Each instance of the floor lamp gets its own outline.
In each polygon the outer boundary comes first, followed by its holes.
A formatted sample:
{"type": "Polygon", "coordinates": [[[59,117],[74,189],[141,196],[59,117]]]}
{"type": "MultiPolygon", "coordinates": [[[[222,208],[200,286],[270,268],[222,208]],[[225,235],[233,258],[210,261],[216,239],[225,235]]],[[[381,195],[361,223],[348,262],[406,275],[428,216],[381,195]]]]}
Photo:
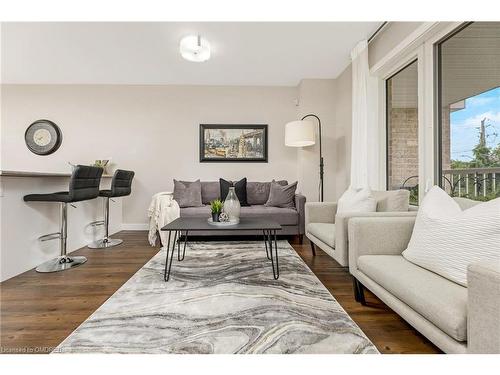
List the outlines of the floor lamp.
{"type": "Polygon", "coordinates": [[[320,176],[320,187],[319,198],[322,203],[324,199],[324,189],[323,185],[324,175],[324,165],[322,151],[322,136],[321,121],[319,117],[313,114],[308,114],[299,121],[293,121],[286,124],[285,131],[285,145],[291,147],[305,147],[314,145],[316,143],[315,130],[315,126],[313,122],[305,120],[306,118],[313,117],[317,119],[319,127],[319,144],[320,162],[319,166],[320,170],[319,172],[320,176]]]}

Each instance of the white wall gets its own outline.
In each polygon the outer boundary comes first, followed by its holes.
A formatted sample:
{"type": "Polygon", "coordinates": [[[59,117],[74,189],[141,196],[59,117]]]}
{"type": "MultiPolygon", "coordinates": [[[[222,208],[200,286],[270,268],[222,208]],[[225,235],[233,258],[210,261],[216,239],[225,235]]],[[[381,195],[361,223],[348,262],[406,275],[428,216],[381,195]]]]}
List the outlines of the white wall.
{"type": "Polygon", "coordinates": [[[351,150],[352,128],[352,69],[350,64],[336,80],[335,121],[335,128],[336,132],[335,141],[335,156],[336,160],[334,176],[335,176],[336,195],[335,199],[336,201],[349,186],[350,180],[351,150]]]}
{"type": "Polygon", "coordinates": [[[369,43],[369,64],[371,68],[414,31],[422,26],[423,22],[389,22],[379,34],[369,43]]]}
{"type": "MultiPolygon", "coordinates": [[[[69,177],[14,177],[0,176],[0,282],[26,271],[60,254],[59,239],[42,242],[38,241],[39,236],[60,231],[60,204],[43,202],[23,202],[23,195],[35,193],[51,193],[57,191],[63,191],[68,189],[69,177]]],[[[103,219],[103,198],[73,203],[73,207],[68,205],[68,233],[67,252],[69,253],[103,237],[104,233],[104,227],[92,227],[88,224],[94,221],[103,219]]],[[[122,207],[122,198],[117,198],[114,202],[110,202],[110,234],[115,233],[121,229],[122,207]]],[[[102,188],[108,188],[110,184],[110,178],[104,178],[102,182],[102,188]]]]}
{"type": "Polygon", "coordinates": [[[283,178],[292,181],[297,180],[297,150],[284,146],[284,127],[287,122],[297,118],[297,109],[294,102],[297,96],[297,87],[226,87],[204,86],[46,85],[2,85],[1,146],[2,170],[68,171],[67,160],[76,163],[89,163],[95,159],[111,157],[118,168],[136,170],[132,196],[123,199],[123,223],[128,224],[147,223],[146,212],[151,197],[155,192],[173,189],[172,178],[192,180],[198,178],[205,180],[215,180],[219,178],[236,179],[246,176],[250,180],[267,180],[283,178]],[[199,123],[269,124],[269,163],[199,163],[199,123]],[[63,134],[63,144],[57,152],[49,156],[35,156],[24,145],[24,132],[29,123],[41,118],[51,119],[60,126],[63,134]]]}
{"type": "MultiPolygon", "coordinates": [[[[322,148],[325,166],[324,173],[324,197],[325,201],[330,201],[335,200],[336,194],[336,177],[335,173],[337,160],[335,155],[336,151],[336,134],[335,109],[336,83],[334,79],[305,79],[300,82],[298,89],[298,97],[297,118],[299,119],[308,114],[315,114],[321,119],[322,125],[322,148]]],[[[309,201],[318,201],[319,171],[319,141],[314,146],[299,148],[297,156],[297,172],[303,193],[307,196],[309,201]]],[[[307,120],[311,121],[317,124],[316,118],[308,118],[307,120]]]]}

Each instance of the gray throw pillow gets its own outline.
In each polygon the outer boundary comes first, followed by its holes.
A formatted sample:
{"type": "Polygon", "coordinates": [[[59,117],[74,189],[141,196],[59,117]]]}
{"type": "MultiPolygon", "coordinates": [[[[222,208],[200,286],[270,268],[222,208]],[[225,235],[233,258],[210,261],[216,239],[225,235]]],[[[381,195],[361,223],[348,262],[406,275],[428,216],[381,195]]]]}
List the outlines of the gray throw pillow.
{"type": "Polygon", "coordinates": [[[179,181],[174,179],[174,194],[173,192],[174,200],[178,202],[180,208],[187,207],[198,207],[203,206],[202,202],[201,191],[201,183],[199,179],[193,182],[183,181],[179,181]]]}
{"type": "Polygon", "coordinates": [[[269,197],[265,205],[266,206],[278,207],[283,208],[295,208],[295,204],[294,200],[295,196],[295,192],[297,187],[297,182],[287,185],[281,185],[273,180],[271,183],[269,197]]]}
{"type": "Polygon", "coordinates": [[[409,209],[409,205],[410,191],[403,189],[398,190],[382,191],[374,191],[373,194],[377,202],[377,212],[407,212],[409,209]]]}
{"type": "MultiPolygon", "coordinates": [[[[270,189],[271,182],[247,182],[247,201],[249,205],[264,205],[267,201],[269,197],[270,189]]],[[[280,180],[276,182],[281,185],[286,185],[289,183],[285,180],[280,180]]]]}

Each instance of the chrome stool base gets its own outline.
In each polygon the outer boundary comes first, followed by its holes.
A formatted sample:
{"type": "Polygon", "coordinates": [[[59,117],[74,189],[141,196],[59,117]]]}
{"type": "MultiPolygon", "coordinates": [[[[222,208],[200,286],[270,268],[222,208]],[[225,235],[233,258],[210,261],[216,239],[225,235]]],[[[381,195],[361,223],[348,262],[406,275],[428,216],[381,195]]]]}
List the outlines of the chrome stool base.
{"type": "Polygon", "coordinates": [[[87,261],[87,258],[83,256],[68,256],[60,256],[56,258],[50,260],[36,267],[36,271],[42,273],[57,272],[62,271],[79,266],[87,261]]]}
{"type": "Polygon", "coordinates": [[[121,244],[124,241],[121,239],[106,238],[90,243],[87,248],[97,249],[101,249],[113,247],[121,244]]]}

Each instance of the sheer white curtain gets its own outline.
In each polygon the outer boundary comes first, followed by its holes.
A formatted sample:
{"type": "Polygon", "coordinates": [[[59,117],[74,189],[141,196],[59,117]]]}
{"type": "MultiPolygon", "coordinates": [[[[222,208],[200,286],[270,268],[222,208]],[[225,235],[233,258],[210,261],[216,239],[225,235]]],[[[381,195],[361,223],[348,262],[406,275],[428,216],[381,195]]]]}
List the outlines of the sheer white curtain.
{"type": "Polygon", "coordinates": [[[378,164],[380,151],[379,147],[377,127],[376,103],[377,99],[376,80],[370,76],[368,58],[368,45],[366,39],[357,44],[351,53],[352,65],[352,128],[351,161],[351,176],[350,187],[355,189],[366,188],[379,188],[379,171],[378,164]]]}
{"type": "Polygon", "coordinates": [[[376,210],[376,202],[371,192],[371,188],[378,188],[378,176],[379,172],[378,163],[379,157],[377,124],[376,117],[376,105],[377,99],[376,80],[370,77],[369,70],[367,41],[363,40],[357,44],[351,53],[352,65],[352,123],[351,158],[351,172],[350,185],[346,192],[341,196],[338,202],[338,212],[371,212],[376,210]]]}

